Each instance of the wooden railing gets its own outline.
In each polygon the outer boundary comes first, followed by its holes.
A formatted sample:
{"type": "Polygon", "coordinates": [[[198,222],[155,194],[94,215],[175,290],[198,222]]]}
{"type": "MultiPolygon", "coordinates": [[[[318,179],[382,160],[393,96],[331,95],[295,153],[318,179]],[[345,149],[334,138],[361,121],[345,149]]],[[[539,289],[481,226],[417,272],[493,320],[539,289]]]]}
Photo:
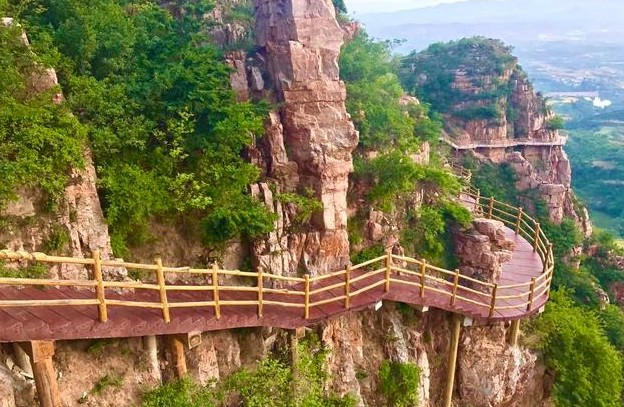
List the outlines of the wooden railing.
{"type": "MultiPolygon", "coordinates": [[[[344,309],[349,309],[357,296],[376,291],[381,299],[395,288],[414,290],[411,295],[425,305],[427,293],[435,293],[438,298],[446,297],[448,301],[442,308],[461,314],[491,318],[498,312],[512,311],[524,315],[534,310],[534,301],[548,297],[554,269],[552,246],[542,231],[540,224],[522,210],[494,199],[481,196],[480,190],[468,186],[459,197],[475,214],[501,221],[529,242],[542,261],[543,267],[541,274],[525,282],[512,285],[501,285],[481,281],[462,274],[457,270],[447,270],[417,259],[395,255],[389,252],[382,256],[326,275],[317,276],[289,277],[266,273],[261,267],[255,272],[224,270],[215,265],[209,269],[186,267],[167,267],[157,258],[153,265],[113,260],[103,260],[97,251],[89,258],[77,258],[4,250],[0,251],[0,260],[27,261],[48,264],[67,264],[84,266],[91,270],[91,280],[0,278],[0,286],[69,287],[93,291],[93,299],[63,298],[44,300],[0,300],[0,308],[17,307],[98,306],[100,322],[108,321],[108,307],[131,307],[160,309],[165,322],[171,321],[170,310],[175,308],[212,307],[216,318],[220,318],[224,307],[254,306],[261,318],[267,305],[300,309],[303,318],[309,319],[312,311],[328,304],[337,304],[344,309]],[[104,278],[106,268],[121,268],[154,274],[145,281],[110,281],[104,278]],[[147,290],[153,293],[152,300],[135,301],[111,294],[147,290]],[[178,296],[172,301],[172,292],[202,293],[201,297],[183,301],[178,296]],[[226,293],[243,293],[246,299],[224,299],[226,293]],[[232,277],[248,278],[248,286],[237,282],[232,277]]],[[[469,179],[471,173],[465,170],[460,173],[463,178],[469,179]]]]}
{"type": "Polygon", "coordinates": [[[456,140],[449,137],[441,137],[440,140],[457,150],[474,150],[480,148],[509,148],[519,146],[563,146],[567,143],[568,137],[559,135],[556,138],[543,140],[539,139],[512,139],[470,142],[465,142],[456,140]]]}

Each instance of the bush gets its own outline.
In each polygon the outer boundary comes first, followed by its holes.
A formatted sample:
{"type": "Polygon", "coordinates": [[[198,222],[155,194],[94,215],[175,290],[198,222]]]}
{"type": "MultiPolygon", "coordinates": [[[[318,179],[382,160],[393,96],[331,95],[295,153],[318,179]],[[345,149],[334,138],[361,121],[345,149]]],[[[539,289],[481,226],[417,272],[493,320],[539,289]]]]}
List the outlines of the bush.
{"type": "Polygon", "coordinates": [[[540,338],[539,346],[544,352],[546,365],[555,372],[555,380],[553,396],[558,407],[576,407],[580,406],[597,407],[620,406],[620,396],[622,389],[622,362],[621,355],[609,342],[602,330],[600,322],[594,313],[575,305],[569,295],[564,291],[554,291],[544,314],[536,320],[533,327],[540,338]]]}
{"type": "Polygon", "coordinates": [[[420,369],[416,364],[408,363],[383,361],[379,371],[380,385],[380,391],[386,398],[388,407],[412,407],[417,405],[419,395],[418,391],[420,384],[420,369]]]}
{"type": "MultiPolygon", "coordinates": [[[[242,153],[264,130],[263,120],[269,110],[266,104],[238,103],[230,85],[230,68],[223,60],[223,55],[206,37],[203,15],[215,5],[210,1],[188,2],[166,8],[153,3],[136,1],[98,0],[87,2],[69,0],[51,3],[45,10],[32,2],[24,3],[23,12],[34,44],[49,44],[46,54],[58,56],[59,76],[67,98],[66,108],[70,107],[75,115],[39,114],[2,103],[13,121],[10,125],[23,130],[14,136],[20,145],[5,143],[11,155],[24,156],[24,170],[17,171],[10,159],[12,177],[19,183],[28,172],[49,190],[61,190],[68,168],[77,164],[76,156],[82,157],[83,136],[88,136],[100,182],[99,187],[106,216],[117,247],[123,250],[129,243],[145,241],[147,223],[154,218],[173,220],[188,218],[203,220],[209,234],[204,242],[218,244],[239,234],[253,236],[272,229],[272,217],[264,206],[252,201],[248,195],[249,185],[258,179],[261,171],[243,159],[242,153]],[[34,154],[34,147],[47,153],[34,154]]],[[[249,5],[228,8],[229,17],[244,18],[250,12],[249,5]]],[[[4,110],[0,107],[0,135],[2,126],[4,110]]]]}
{"type": "Polygon", "coordinates": [[[213,397],[210,391],[201,387],[189,379],[184,379],[179,381],[163,385],[147,392],[143,395],[142,400],[141,407],[211,407],[215,406],[213,397]]]}
{"type": "Polygon", "coordinates": [[[560,116],[554,116],[546,122],[545,127],[549,130],[559,130],[564,128],[565,124],[564,119],[560,116]]]}

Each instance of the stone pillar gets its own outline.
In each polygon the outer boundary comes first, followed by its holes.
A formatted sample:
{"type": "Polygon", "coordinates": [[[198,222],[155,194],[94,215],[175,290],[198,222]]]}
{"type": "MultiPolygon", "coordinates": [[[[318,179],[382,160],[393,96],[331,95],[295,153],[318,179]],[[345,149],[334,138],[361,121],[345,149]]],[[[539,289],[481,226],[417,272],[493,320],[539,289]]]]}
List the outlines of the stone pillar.
{"type": "Polygon", "coordinates": [[[339,77],[338,61],[344,34],[337,22],[332,0],[255,0],[257,44],[266,57],[268,73],[275,87],[276,98],[282,105],[279,117],[272,117],[272,121],[279,120],[267,130],[266,144],[269,177],[279,180],[282,191],[299,192],[308,190],[323,204],[322,212],[312,219],[306,231],[294,233],[287,228],[294,217],[267,192],[261,192],[260,198],[280,216],[277,227],[285,230],[274,238],[270,236],[255,246],[257,265],[278,274],[295,274],[300,267],[314,276],[343,268],[349,261],[349,246],[347,228],[347,202],[348,176],[353,171],[352,152],[358,143],[358,136],[345,107],[346,87],[339,77]],[[283,241],[274,241],[280,236],[285,236],[283,241]]]}

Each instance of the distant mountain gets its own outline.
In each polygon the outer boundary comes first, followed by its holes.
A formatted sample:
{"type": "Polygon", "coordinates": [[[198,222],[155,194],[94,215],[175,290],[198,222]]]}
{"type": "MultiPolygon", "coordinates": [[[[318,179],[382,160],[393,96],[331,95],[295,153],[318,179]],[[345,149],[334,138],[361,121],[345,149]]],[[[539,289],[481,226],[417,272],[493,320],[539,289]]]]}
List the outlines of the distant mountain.
{"type": "Polygon", "coordinates": [[[395,38],[408,40],[401,50],[421,49],[433,42],[450,40],[468,36],[481,35],[500,38],[515,46],[534,45],[536,41],[571,40],[600,39],[606,41],[620,41],[624,28],[621,20],[624,13],[624,2],[613,0],[468,0],[468,1],[388,13],[363,14],[357,17],[364,24],[371,35],[380,38],[395,38]]]}
{"type": "Polygon", "coordinates": [[[429,24],[493,22],[550,22],[575,21],[586,25],[612,23],[621,26],[621,17],[624,12],[624,3],[616,0],[482,0],[469,0],[462,2],[442,4],[436,6],[386,13],[373,13],[363,14],[357,17],[370,26],[412,24],[429,24]]]}

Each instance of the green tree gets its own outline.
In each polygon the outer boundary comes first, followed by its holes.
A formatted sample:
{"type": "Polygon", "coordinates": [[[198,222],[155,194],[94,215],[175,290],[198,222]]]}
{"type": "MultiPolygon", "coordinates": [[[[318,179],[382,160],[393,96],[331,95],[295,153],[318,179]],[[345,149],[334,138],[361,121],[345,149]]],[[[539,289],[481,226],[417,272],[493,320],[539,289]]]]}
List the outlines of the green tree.
{"type": "Polygon", "coordinates": [[[0,175],[3,180],[0,186],[0,207],[15,197],[15,192],[22,188],[36,188],[45,192],[51,201],[55,201],[61,196],[72,168],[80,168],[83,164],[83,153],[86,131],[65,105],[53,104],[53,95],[60,90],[56,87],[46,92],[41,92],[34,87],[34,81],[47,75],[40,59],[21,41],[22,29],[15,24],[9,27],[0,24],[0,115],[0,175]]]}
{"type": "Polygon", "coordinates": [[[48,1],[38,4],[31,3],[24,12],[25,24],[32,28],[33,43],[50,43],[50,54],[58,56],[61,81],[67,96],[67,104],[87,129],[98,173],[105,212],[117,249],[121,251],[127,242],[139,243],[148,231],[146,226],[150,219],[200,219],[195,225],[203,225],[204,242],[214,247],[238,235],[253,236],[272,230],[274,218],[265,207],[248,195],[249,186],[261,175],[257,168],[243,159],[242,153],[263,131],[263,121],[269,107],[263,104],[237,103],[229,82],[230,68],[224,63],[222,53],[205,37],[202,17],[212,6],[211,1],[185,2],[166,8],[148,2],[129,0],[97,0],[90,2],[76,0],[48,1]]]}
{"type": "Polygon", "coordinates": [[[551,294],[551,298],[545,313],[535,322],[535,328],[540,338],[540,346],[544,352],[546,365],[555,372],[555,381],[553,395],[557,406],[566,407],[586,406],[591,407],[620,406],[620,396],[622,389],[622,362],[621,355],[609,342],[602,330],[600,322],[594,313],[574,305],[573,301],[566,292],[556,291],[551,294]]]}

